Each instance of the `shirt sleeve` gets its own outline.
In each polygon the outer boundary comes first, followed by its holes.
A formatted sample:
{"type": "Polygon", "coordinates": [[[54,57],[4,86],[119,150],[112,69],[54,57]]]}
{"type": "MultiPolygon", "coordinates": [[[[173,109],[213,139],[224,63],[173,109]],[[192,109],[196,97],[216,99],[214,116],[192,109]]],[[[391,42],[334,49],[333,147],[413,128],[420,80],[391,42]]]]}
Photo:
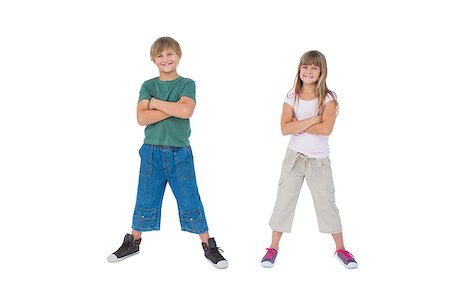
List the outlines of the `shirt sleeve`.
{"type": "Polygon", "coordinates": [[[186,83],[181,94],[181,96],[185,96],[191,98],[195,101],[196,101],[196,88],[195,81],[188,79],[186,82],[186,83]]]}
{"type": "Polygon", "coordinates": [[[151,99],[152,97],[152,95],[149,87],[147,83],[148,82],[144,82],[141,87],[139,94],[139,98],[138,102],[145,99],[151,99]]]}
{"type": "Polygon", "coordinates": [[[333,100],[337,100],[337,98],[336,93],[335,93],[331,91],[326,95],[326,96],[324,100],[323,106],[324,104],[324,106],[329,102],[333,100]]]}
{"type": "Polygon", "coordinates": [[[295,92],[291,91],[291,93],[290,91],[284,101],[286,103],[293,108],[294,108],[295,92]]]}

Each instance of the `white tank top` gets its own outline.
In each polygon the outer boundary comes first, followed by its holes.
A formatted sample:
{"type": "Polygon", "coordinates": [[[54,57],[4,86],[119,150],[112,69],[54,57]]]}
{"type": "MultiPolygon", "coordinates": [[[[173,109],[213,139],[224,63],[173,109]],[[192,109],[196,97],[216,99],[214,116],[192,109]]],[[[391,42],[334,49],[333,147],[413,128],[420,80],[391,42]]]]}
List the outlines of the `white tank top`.
{"type": "MultiPolygon", "coordinates": [[[[306,156],[316,158],[323,158],[329,156],[329,149],[328,136],[311,134],[302,132],[291,136],[289,147],[295,151],[303,154],[306,156]]],[[[294,117],[298,120],[306,119],[318,115],[317,103],[318,99],[310,100],[303,100],[298,97],[298,101],[294,101],[295,93],[288,93],[288,95],[284,102],[291,106],[294,110],[294,117]]],[[[333,99],[330,94],[325,97],[324,105],[333,99]]]]}

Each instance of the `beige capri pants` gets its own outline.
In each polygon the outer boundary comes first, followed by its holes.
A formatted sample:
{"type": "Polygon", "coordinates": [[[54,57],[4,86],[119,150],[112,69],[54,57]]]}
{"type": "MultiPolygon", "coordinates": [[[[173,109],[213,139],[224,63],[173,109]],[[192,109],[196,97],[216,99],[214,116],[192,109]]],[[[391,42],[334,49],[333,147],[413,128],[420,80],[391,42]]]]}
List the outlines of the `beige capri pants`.
{"type": "Polygon", "coordinates": [[[342,229],[339,211],[335,204],[334,187],[329,157],[323,158],[311,158],[288,148],[283,163],[279,184],[277,198],[269,224],[272,230],[280,232],[291,232],[294,215],[301,188],[305,177],[313,199],[320,232],[333,234],[342,232],[342,229]]]}

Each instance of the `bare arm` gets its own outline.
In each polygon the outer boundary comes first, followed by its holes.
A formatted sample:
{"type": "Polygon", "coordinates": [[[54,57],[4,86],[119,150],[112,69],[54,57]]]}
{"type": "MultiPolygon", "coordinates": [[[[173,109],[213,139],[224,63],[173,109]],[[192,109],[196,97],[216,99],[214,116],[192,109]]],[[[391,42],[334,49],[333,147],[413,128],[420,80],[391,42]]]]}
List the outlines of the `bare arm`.
{"type": "Polygon", "coordinates": [[[150,100],[149,108],[151,109],[158,110],[172,116],[184,119],[187,119],[191,117],[194,111],[196,103],[191,97],[182,96],[179,101],[175,102],[170,102],[161,100],[154,98],[150,100]]]}
{"type": "Polygon", "coordinates": [[[321,122],[312,126],[308,128],[308,129],[304,131],[311,134],[320,135],[324,135],[329,136],[331,133],[333,129],[335,122],[337,114],[336,106],[336,102],[335,101],[331,101],[325,105],[324,111],[323,113],[321,122]]]}
{"type": "Polygon", "coordinates": [[[140,125],[145,126],[151,124],[156,123],[167,118],[171,117],[171,116],[161,111],[153,109],[149,109],[149,100],[145,99],[139,102],[137,108],[137,120],[139,124],[140,125]]]}
{"type": "Polygon", "coordinates": [[[309,128],[315,124],[321,122],[321,116],[316,116],[302,120],[296,120],[293,116],[293,108],[284,102],[282,115],[281,120],[281,126],[282,134],[285,135],[295,134],[306,131],[309,128]]]}

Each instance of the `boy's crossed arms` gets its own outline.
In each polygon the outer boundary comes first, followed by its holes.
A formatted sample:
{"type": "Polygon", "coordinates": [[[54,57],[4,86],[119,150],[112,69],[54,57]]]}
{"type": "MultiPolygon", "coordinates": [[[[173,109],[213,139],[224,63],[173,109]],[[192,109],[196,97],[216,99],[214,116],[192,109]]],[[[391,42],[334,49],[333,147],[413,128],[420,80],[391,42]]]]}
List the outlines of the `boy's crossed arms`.
{"type": "Polygon", "coordinates": [[[156,123],[165,119],[173,116],[178,118],[187,119],[191,117],[194,111],[196,103],[192,98],[186,96],[182,96],[178,102],[172,102],[161,100],[154,98],[141,100],[138,104],[137,111],[137,118],[139,125],[145,126],[151,124],[156,123]]]}

